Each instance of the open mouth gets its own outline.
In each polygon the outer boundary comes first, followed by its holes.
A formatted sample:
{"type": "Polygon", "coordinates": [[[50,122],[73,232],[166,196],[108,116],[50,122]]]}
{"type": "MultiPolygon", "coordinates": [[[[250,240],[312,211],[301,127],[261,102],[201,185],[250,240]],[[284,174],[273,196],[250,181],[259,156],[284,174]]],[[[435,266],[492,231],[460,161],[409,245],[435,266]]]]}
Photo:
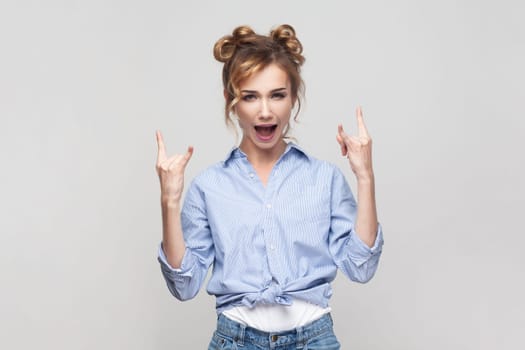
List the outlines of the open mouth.
{"type": "Polygon", "coordinates": [[[276,124],[272,125],[259,125],[255,126],[256,134],[259,139],[263,141],[268,141],[272,139],[274,135],[277,128],[276,124]]]}

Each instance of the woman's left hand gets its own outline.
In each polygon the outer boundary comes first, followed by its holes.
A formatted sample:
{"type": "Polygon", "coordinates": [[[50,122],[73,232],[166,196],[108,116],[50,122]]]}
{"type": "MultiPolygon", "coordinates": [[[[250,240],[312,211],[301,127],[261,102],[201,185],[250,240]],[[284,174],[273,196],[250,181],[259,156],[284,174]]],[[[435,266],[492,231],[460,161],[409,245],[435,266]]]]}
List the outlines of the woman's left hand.
{"type": "Polygon", "coordinates": [[[372,156],[372,141],[364,123],[361,107],[356,108],[357,121],[358,125],[358,135],[356,136],[346,134],[341,124],[338,127],[338,131],[336,138],[341,148],[341,152],[343,156],[347,156],[352,170],[356,176],[358,180],[368,180],[373,179],[372,156]]]}

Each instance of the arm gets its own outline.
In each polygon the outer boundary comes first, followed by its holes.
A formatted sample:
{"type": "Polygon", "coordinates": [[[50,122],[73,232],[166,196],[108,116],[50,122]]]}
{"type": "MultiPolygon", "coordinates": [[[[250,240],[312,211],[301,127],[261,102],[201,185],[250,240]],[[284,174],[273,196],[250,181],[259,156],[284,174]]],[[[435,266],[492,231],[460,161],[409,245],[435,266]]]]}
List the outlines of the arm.
{"type": "Polygon", "coordinates": [[[355,175],[357,180],[357,191],[358,203],[356,224],[355,229],[363,242],[372,247],[376,238],[378,227],[377,215],[375,199],[375,188],[374,175],[372,165],[372,141],[369,135],[363,120],[362,111],[360,107],[356,111],[358,124],[358,136],[350,136],[345,133],[341,124],[338,128],[337,140],[341,148],[342,155],[348,157],[351,168],[355,175]]]}
{"type": "Polygon", "coordinates": [[[373,235],[375,238],[371,245],[365,242],[356,231],[359,206],[356,202],[349,186],[341,171],[336,169],[332,179],[331,200],[331,219],[329,239],[329,248],[334,261],[338,267],[350,280],[363,283],[367,282],[373,277],[378,266],[383,244],[382,230],[380,225],[376,223],[377,228],[373,235]]]}
{"type": "Polygon", "coordinates": [[[159,176],[161,188],[161,200],[163,232],[162,246],[168,262],[173,268],[179,268],[186,250],[182,231],[180,216],[180,204],[184,183],[184,170],[193,153],[193,148],[189,146],[185,155],[175,155],[171,157],[167,157],[164,143],[161,132],[157,131],[158,156],[157,160],[156,169],[159,176]]]}
{"type": "Polygon", "coordinates": [[[182,232],[180,212],[180,201],[173,201],[167,198],[161,198],[162,222],[163,231],[162,236],[162,246],[167,262],[174,268],[180,268],[185,252],[186,248],[182,232]]]}
{"type": "Polygon", "coordinates": [[[376,238],[378,226],[375,198],[374,179],[373,176],[371,178],[366,180],[360,179],[357,180],[357,195],[358,199],[357,204],[357,215],[355,229],[362,241],[370,247],[372,247],[376,238]]]}
{"type": "Polygon", "coordinates": [[[358,201],[357,204],[346,181],[341,173],[337,172],[334,177],[332,187],[332,214],[330,248],[335,261],[338,266],[351,280],[364,283],[372,278],[377,268],[382,249],[383,242],[382,231],[377,219],[377,213],[375,199],[374,175],[372,166],[371,141],[363,120],[361,108],[358,108],[356,112],[359,130],[358,136],[350,136],[345,133],[341,124],[338,128],[337,140],[340,145],[342,155],[347,156],[352,170],[357,180],[357,187],[358,201]]]}
{"type": "Polygon", "coordinates": [[[208,269],[214,257],[213,252],[213,244],[207,221],[203,198],[196,186],[191,186],[186,197],[186,202],[181,214],[180,204],[184,183],[184,170],[193,152],[193,148],[189,147],[186,154],[167,157],[163,140],[161,133],[157,131],[158,155],[156,167],[159,176],[161,189],[162,229],[162,243],[159,248],[158,258],[164,278],[171,293],[179,300],[185,300],[193,298],[198,292],[205,278],[208,269]]]}
{"type": "Polygon", "coordinates": [[[184,234],[185,250],[179,267],[175,268],[169,263],[163,247],[164,243],[161,244],[158,251],[158,259],[161,266],[161,270],[170,291],[178,300],[187,300],[196,296],[204,281],[209,268],[215,257],[213,241],[207,217],[204,194],[194,180],[187,192],[181,215],[176,218],[180,218],[180,225],[184,234]]]}

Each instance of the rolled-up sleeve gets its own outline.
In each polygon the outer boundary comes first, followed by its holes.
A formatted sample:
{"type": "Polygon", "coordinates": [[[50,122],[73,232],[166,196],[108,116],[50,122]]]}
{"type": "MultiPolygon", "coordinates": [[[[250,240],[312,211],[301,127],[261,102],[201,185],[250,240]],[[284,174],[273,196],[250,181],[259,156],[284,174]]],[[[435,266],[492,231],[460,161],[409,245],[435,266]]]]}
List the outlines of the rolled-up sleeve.
{"type": "Polygon", "coordinates": [[[374,275],[377,269],[383,245],[383,234],[381,225],[378,222],[377,232],[374,244],[370,247],[364,243],[355,231],[355,221],[357,214],[357,204],[343,174],[338,170],[336,170],[333,178],[331,196],[331,220],[329,238],[329,245],[331,253],[335,263],[338,267],[350,280],[362,283],[368,282],[374,275]]]}
{"type": "Polygon", "coordinates": [[[213,242],[208,223],[206,212],[204,195],[199,189],[196,183],[192,182],[187,192],[181,214],[181,222],[186,248],[185,253],[180,268],[173,268],[168,262],[161,243],[158,248],[158,260],[160,264],[162,274],[169,290],[176,298],[183,301],[195,297],[199,291],[206,276],[208,270],[214,259],[214,253],[213,242]]]}

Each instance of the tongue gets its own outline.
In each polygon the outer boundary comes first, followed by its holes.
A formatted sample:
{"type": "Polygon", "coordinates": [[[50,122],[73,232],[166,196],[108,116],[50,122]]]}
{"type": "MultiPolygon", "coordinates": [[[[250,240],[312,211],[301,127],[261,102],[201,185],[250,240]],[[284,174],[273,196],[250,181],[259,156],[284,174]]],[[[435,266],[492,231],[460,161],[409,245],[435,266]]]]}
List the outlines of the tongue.
{"type": "Polygon", "coordinates": [[[260,135],[266,137],[271,135],[273,131],[273,127],[257,127],[257,130],[260,135]]]}

